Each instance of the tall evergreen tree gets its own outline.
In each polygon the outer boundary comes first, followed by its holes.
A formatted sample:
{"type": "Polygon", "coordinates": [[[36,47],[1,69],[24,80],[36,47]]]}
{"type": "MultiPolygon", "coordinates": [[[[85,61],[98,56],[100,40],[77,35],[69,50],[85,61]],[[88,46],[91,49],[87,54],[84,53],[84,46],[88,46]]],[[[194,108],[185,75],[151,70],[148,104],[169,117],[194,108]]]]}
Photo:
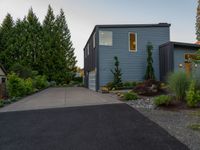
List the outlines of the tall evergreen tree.
{"type": "Polygon", "coordinates": [[[8,55],[5,54],[7,53],[9,44],[12,43],[10,36],[11,38],[13,33],[14,22],[12,16],[9,14],[8,13],[3,21],[2,25],[0,29],[0,61],[4,66],[7,69],[11,60],[10,60],[8,55]]]}
{"type": "Polygon", "coordinates": [[[54,63],[55,51],[56,51],[55,42],[55,17],[53,11],[53,10],[49,4],[47,14],[43,22],[43,38],[42,40],[43,48],[41,52],[41,58],[40,58],[43,63],[43,68],[42,66],[43,72],[43,74],[47,75],[49,81],[50,80],[54,80],[53,77],[54,73],[55,75],[54,69],[55,71],[54,63]]]}
{"type": "Polygon", "coordinates": [[[197,14],[196,17],[196,38],[199,42],[200,40],[200,0],[198,0],[197,14]]]}
{"type": "Polygon", "coordinates": [[[42,25],[40,23],[37,17],[33,12],[32,7],[29,11],[27,16],[22,20],[18,19],[15,24],[10,14],[7,15],[3,22],[2,27],[0,27],[0,63],[2,63],[8,71],[11,69],[15,70],[17,66],[24,66],[37,71],[41,74],[48,76],[48,80],[53,80],[59,83],[64,83],[69,82],[75,71],[76,59],[74,52],[73,44],[72,44],[70,31],[67,24],[64,12],[61,8],[60,13],[55,19],[53,10],[49,4],[48,10],[42,25]]]}
{"type": "Polygon", "coordinates": [[[60,14],[56,19],[56,24],[57,38],[56,36],[57,43],[56,41],[57,46],[57,50],[60,62],[58,63],[60,70],[60,76],[59,78],[68,82],[71,78],[76,69],[75,66],[77,61],[76,60],[76,56],[75,58],[74,51],[73,44],[72,44],[70,31],[67,24],[65,15],[63,10],[61,8],[60,13],[60,14]]]}
{"type": "Polygon", "coordinates": [[[31,66],[33,70],[40,69],[39,56],[40,58],[40,52],[42,48],[42,44],[41,37],[42,28],[40,22],[39,23],[38,19],[34,13],[32,8],[31,8],[28,13],[28,14],[26,18],[26,24],[25,29],[28,34],[27,33],[26,44],[26,48],[25,52],[27,55],[25,62],[27,63],[27,65],[31,66]]]}
{"type": "Polygon", "coordinates": [[[8,71],[15,63],[19,63],[25,65],[27,65],[26,64],[25,60],[27,56],[25,52],[26,52],[26,47],[27,41],[26,41],[28,34],[27,30],[26,29],[27,24],[26,19],[25,17],[23,20],[18,19],[14,28],[13,29],[13,33],[11,37],[10,38],[10,42],[8,42],[8,46],[6,55],[8,56],[11,61],[8,66],[8,71]]]}
{"type": "Polygon", "coordinates": [[[146,80],[153,79],[154,81],[155,78],[153,64],[153,60],[152,55],[153,45],[150,43],[148,43],[147,46],[147,56],[148,54],[147,59],[147,65],[145,77],[146,80]]]}

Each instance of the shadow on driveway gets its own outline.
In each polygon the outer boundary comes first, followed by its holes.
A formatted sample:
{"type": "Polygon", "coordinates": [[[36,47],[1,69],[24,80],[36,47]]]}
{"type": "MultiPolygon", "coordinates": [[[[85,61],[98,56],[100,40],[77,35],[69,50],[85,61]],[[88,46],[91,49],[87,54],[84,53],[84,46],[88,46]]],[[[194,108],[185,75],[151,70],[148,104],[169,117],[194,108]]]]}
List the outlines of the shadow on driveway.
{"type": "Polygon", "coordinates": [[[168,134],[167,132],[132,108],[125,104],[111,104],[109,105],[88,106],[82,107],[58,108],[54,109],[38,110],[15,112],[0,113],[0,149],[3,150],[187,150],[188,148],[173,137],[168,134]]]}

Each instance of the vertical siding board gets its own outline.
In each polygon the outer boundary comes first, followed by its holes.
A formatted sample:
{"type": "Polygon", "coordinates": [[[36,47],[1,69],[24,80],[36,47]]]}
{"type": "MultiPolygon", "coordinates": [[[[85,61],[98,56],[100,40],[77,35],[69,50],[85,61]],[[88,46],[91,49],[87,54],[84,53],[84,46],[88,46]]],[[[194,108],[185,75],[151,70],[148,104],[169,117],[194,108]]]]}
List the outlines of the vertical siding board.
{"type": "Polygon", "coordinates": [[[160,59],[160,80],[162,81],[166,81],[166,78],[168,74],[169,73],[173,71],[173,65],[174,61],[173,57],[174,59],[173,54],[173,44],[169,43],[167,44],[166,44],[162,46],[160,46],[160,51],[159,49],[160,53],[159,55],[160,59]]]}
{"type": "Polygon", "coordinates": [[[96,59],[95,57],[96,67],[96,90],[99,90],[99,86],[100,88],[99,83],[100,79],[99,78],[100,71],[99,70],[99,28],[96,28],[96,38],[95,36],[96,41],[95,39],[96,45],[96,51],[95,55],[96,59]]]}

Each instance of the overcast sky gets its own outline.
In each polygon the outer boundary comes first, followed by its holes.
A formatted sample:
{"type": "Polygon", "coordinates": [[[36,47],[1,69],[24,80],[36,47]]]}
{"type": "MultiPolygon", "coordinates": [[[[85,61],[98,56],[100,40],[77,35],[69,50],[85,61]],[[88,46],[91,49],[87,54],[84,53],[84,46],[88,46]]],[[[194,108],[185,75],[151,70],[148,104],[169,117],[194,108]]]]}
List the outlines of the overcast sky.
{"type": "Polygon", "coordinates": [[[75,53],[77,57],[78,62],[78,66],[83,67],[83,48],[95,25],[98,24],[137,24],[166,22],[172,24],[171,29],[171,40],[174,41],[186,42],[190,42],[194,43],[196,41],[195,36],[195,20],[196,14],[197,0],[0,0],[0,24],[7,13],[10,13],[14,19],[19,18],[23,18],[27,13],[29,8],[32,7],[34,11],[41,21],[43,20],[45,15],[46,15],[48,4],[50,4],[54,10],[55,15],[59,13],[60,8],[64,8],[63,9],[66,15],[68,24],[71,31],[72,39],[75,49],[75,53]]]}

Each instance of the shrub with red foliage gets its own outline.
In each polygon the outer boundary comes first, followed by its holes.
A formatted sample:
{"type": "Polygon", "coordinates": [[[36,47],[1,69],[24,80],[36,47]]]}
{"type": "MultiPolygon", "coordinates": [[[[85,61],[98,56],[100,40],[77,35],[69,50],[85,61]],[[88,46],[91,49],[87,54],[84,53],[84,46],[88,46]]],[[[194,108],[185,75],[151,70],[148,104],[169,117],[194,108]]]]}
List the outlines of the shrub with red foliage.
{"type": "Polygon", "coordinates": [[[144,81],[144,82],[137,85],[133,90],[135,92],[140,95],[149,96],[154,96],[161,92],[161,83],[160,81],[152,80],[148,80],[144,81]]]}

